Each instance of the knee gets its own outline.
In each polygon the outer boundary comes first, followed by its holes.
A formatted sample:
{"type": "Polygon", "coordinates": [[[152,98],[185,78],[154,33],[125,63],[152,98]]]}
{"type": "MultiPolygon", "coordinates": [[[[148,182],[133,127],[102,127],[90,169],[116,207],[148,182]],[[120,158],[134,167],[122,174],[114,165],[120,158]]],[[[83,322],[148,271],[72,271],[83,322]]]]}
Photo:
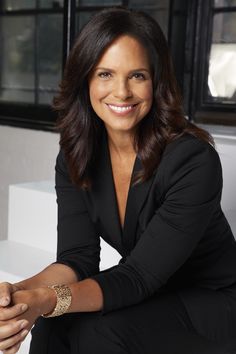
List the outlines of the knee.
{"type": "Polygon", "coordinates": [[[32,336],[30,347],[30,354],[38,354],[45,353],[54,354],[55,352],[59,352],[65,354],[69,353],[69,343],[67,334],[72,322],[73,318],[70,316],[66,315],[59,317],[51,318],[47,318],[40,317],[36,322],[31,332],[32,336]]]}
{"type": "Polygon", "coordinates": [[[110,338],[114,341],[126,342],[127,339],[130,334],[131,328],[131,322],[127,321],[127,318],[124,316],[122,316],[122,311],[117,311],[113,312],[112,312],[100,317],[98,322],[95,327],[98,333],[105,337],[110,338]]]}
{"type": "Polygon", "coordinates": [[[126,354],[127,352],[123,346],[121,338],[121,333],[118,331],[120,323],[119,319],[112,321],[111,316],[102,316],[98,313],[94,314],[88,313],[84,313],[83,316],[78,315],[78,319],[71,330],[70,335],[71,349],[71,353],[76,354],[78,353],[83,354],[99,353],[108,354],[126,354]]]}
{"type": "Polygon", "coordinates": [[[32,336],[50,336],[51,333],[54,332],[58,335],[65,333],[65,329],[69,328],[72,322],[73,322],[73,318],[70,314],[58,317],[47,318],[39,317],[36,322],[31,332],[32,332],[32,336]]]}

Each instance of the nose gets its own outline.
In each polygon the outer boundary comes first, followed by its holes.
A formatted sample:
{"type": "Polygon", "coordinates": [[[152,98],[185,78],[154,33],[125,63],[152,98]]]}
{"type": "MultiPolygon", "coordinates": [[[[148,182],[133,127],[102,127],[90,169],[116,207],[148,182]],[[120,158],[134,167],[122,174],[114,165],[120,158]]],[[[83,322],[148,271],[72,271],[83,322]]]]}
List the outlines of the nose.
{"type": "Polygon", "coordinates": [[[124,100],[133,96],[131,88],[127,79],[118,79],[120,80],[116,80],[113,91],[114,97],[118,98],[122,100],[124,100]]]}

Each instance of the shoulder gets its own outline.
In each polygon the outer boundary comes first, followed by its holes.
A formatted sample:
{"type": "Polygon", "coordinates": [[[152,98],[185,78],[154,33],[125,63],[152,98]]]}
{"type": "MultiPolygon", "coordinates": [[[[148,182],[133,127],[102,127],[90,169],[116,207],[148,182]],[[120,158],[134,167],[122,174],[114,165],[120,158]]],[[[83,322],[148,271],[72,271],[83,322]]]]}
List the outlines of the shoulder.
{"type": "Polygon", "coordinates": [[[64,173],[68,173],[68,168],[65,156],[65,154],[62,148],[60,147],[58,154],[56,158],[56,165],[55,167],[56,171],[64,173]]]}
{"type": "Polygon", "coordinates": [[[211,184],[213,180],[217,183],[221,183],[222,177],[222,169],[219,156],[215,148],[209,143],[189,134],[184,134],[184,135],[174,140],[167,145],[162,157],[159,167],[159,172],[163,177],[164,180],[173,182],[183,178],[188,178],[193,180],[197,179],[203,183],[211,184]]]}
{"type": "Polygon", "coordinates": [[[65,178],[69,181],[71,182],[71,177],[70,179],[69,171],[65,156],[64,152],[60,147],[60,149],[56,158],[55,170],[56,174],[56,180],[57,180],[61,177],[65,178]]]}
{"type": "Polygon", "coordinates": [[[203,160],[201,161],[207,160],[217,164],[220,163],[219,155],[215,148],[209,143],[190,134],[186,133],[178,138],[170,142],[166,147],[163,153],[162,160],[175,160],[183,162],[185,160],[191,160],[191,158],[198,159],[203,160]]]}

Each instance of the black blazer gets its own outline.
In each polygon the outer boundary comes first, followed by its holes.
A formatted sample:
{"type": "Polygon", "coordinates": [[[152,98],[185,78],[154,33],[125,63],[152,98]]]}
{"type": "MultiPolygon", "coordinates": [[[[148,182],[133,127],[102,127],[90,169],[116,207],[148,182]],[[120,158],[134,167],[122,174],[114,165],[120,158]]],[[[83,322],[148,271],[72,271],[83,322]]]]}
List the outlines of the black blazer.
{"type": "MultiPolygon", "coordinates": [[[[79,279],[92,278],[98,282],[103,292],[104,300],[103,314],[113,310],[135,304],[156,293],[168,290],[179,292],[187,308],[191,310],[193,300],[186,289],[222,289],[236,282],[236,243],[228,223],[221,209],[220,203],[222,190],[222,170],[218,154],[211,145],[190,135],[186,134],[167,145],[159,165],[149,180],[144,183],[130,187],[123,231],[120,224],[106,133],[101,143],[100,157],[94,170],[92,190],[86,192],[75,188],[70,180],[62,150],[58,155],[56,165],[56,187],[58,207],[58,239],[57,262],[69,265],[77,274],[79,279]],[[100,236],[120,253],[122,257],[119,264],[99,273],[100,247],[100,236]]],[[[141,168],[140,158],[136,157],[133,173],[141,168]]]]}

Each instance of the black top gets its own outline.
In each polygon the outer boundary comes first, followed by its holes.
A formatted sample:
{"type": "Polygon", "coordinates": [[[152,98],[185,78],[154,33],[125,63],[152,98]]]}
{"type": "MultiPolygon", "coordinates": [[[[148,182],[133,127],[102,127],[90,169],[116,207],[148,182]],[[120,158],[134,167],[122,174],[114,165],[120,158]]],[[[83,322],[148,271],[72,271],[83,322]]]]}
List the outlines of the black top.
{"type": "MultiPolygon", "coordinates": [[[[132,186],[129,190],[123,231],[120,223],[106,133],[101,144],[100,158],[94,171],[93,184],[91,191],[77,190],[70,181],[62,151],[58,155],[56,165],[56,187],[58,207],[58,239],[57,262],[65,264],[74,269],[80,280],[90,277],[97,281],[102,289],[104,300],[103,314],[116,309],[138,303],[155,293],[170,289],[182,294],[186,307],[191,307],[191,300],[182,290],[195,287],[218,289],[227,287],[236,282],[236,243],[230,227],[222,211],[220,203],[222,190],[222,170],[218,153],[211,145],[189,134],[186,134],[167,145],[162,157],[161,162],[148,181],[132,186]],[[122,255],[119,264],[99,273],[100,247],[100,236],[122,255]]],[[[133,173],[141,168],[141,160],[136,157],[133,173]]]]}

